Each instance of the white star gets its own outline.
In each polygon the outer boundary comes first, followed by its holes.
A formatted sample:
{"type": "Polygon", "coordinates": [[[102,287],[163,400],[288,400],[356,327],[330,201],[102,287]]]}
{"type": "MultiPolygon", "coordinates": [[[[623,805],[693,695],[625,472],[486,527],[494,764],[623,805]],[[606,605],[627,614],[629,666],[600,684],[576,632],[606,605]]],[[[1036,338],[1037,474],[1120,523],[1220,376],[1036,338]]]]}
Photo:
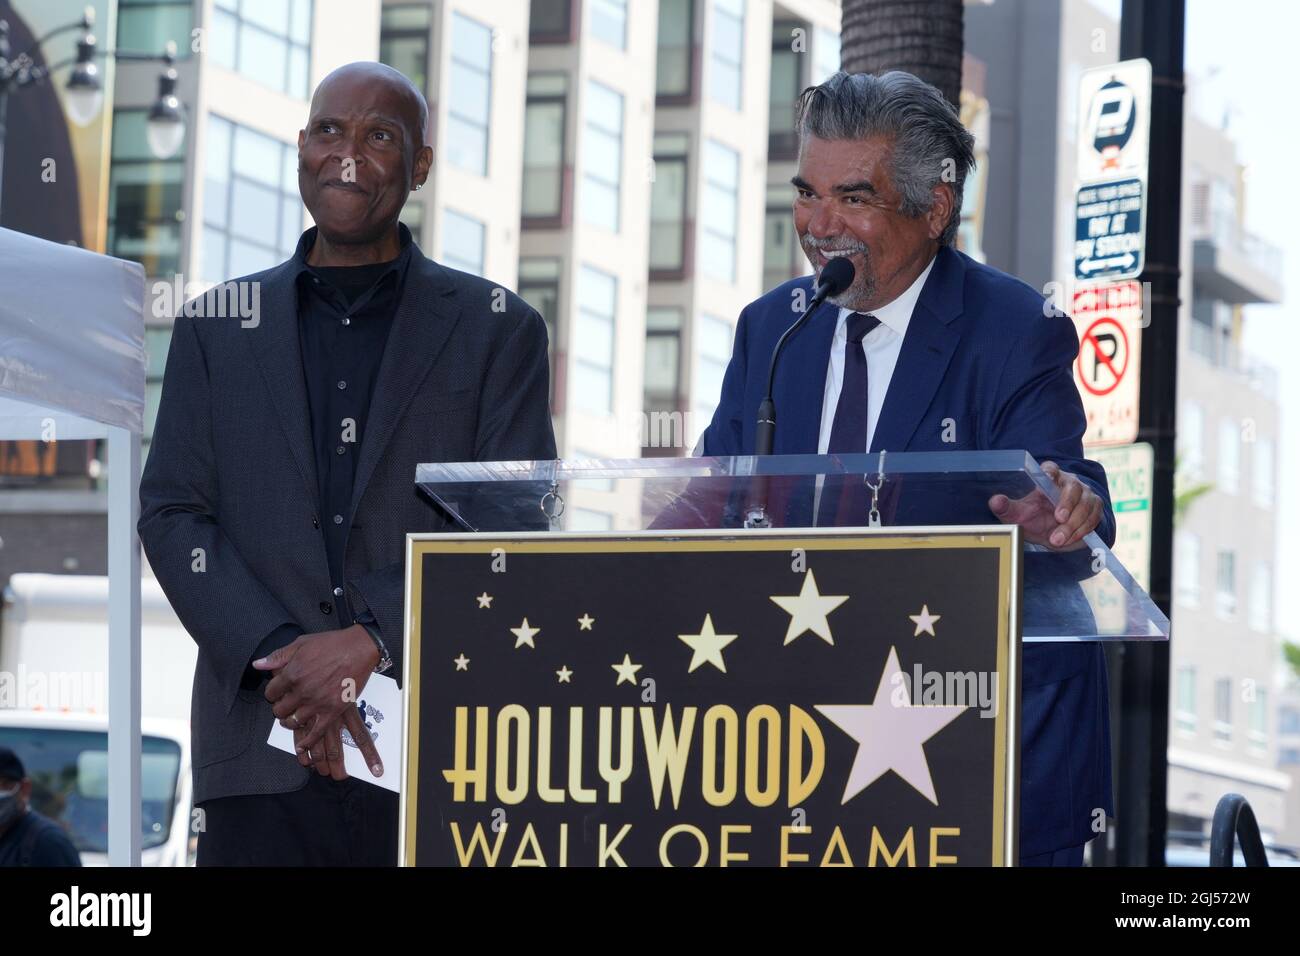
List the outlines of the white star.
{"type": "Polygon", "coordinates": [[[480,609],[489,608],[493,599],[493,597],[485,592],[476,598],[480,609]]]}
{"type": "Polygon", "coordinates": [[[595,619],[590,617],[586,612],[583,617],[577,619],[580,626],[580,630],[584,630],[588,631],[592,630],[592,624],[594,624],[595,619]]]}
{"type": "Polygon", "coordinates": [[[540,632],[540,628],[530,627],[526,616],[519,627],[509,629],[517,638],[515,648],[517,649],[526,644],[530,647],[536,648],[533,637],[540,632]]]}
{"type": "Polygon", "coordinates": [[[559,683],[571,683],[570,679],[573,672],[563,664],[561,669],[556,671],[559,683]]]}
{"type": "Polygon", "coordinates": [[[721,650],[736,639],[738,635],[719,635],[715,633],[710,614],[706,614],[703,626],[699,634],[678,635],[679,639],[692,648],[693,654],[688,670],[689,674],[706,662],[711,663],[725,674],[726,668],[722,657],[721,650]]]}
{"type": "Polygon", "coordinates": [[[456,671],[467,671],[470,660],[464,656],[462,652],[458,658],[453,659],[456,666],[456,671]]]}
{"type": "Polygon", "coordinates": [[[916,626],[914,636],[920,636],[923,632],[927,632],[932,636],[936,636],[934,629],[934,623],[941,619],[941,615],[931,615],[928,609],[928,605],[923,605],[922,611],[916,615],[909,615],[910,620],[914,622],[916,626]]]}
{"type": "Polygon", "coordinates": [[[616,686],[624,682],[636,684],[635,674],[643,665],[631,663],[629,655],[625,653],[624,659],[621,664],[615,664],[610,666],[619,674],[616,686]]]}
{"type": "Polygon", "coordinates": [[[810,568],[806,573],[799,596],[773,596],[769,598],[792,616],[784,642],[786,646],[807,631],[811,631],[829,644],[834,645],[827,616],[847,600],[849,595],[821,595],[818,590],[813,573],[810,568]]]}
{"type": "Polygon", "coordinates": [[[938,802],[925,754],[923,744],[962,713],[967,707],[950,705],[914,706],[900,668],[896,648],[892,648],[872,703],[865,705],[817,705],[816,709],[859,743],[841,802],[845,804],[889,771],[893,771],[936,806],[938,802]],[[901,700],[890,700],[896,694],[901,700]]]}

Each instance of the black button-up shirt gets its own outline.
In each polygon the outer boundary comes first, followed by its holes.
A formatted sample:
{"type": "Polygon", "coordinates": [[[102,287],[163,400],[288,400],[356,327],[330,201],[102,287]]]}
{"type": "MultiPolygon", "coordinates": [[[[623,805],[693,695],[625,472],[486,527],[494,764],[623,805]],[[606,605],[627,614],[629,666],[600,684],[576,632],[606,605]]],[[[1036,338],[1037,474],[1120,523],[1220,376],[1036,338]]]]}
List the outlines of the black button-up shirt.
{"type": "Polygon", "coordinates": [[[400,225],[401,253],[390,262],[358,266],[325,267],[306,264],[315,236],[314,227],[302,236],[296,252],[298,297],[298,327],[316,462],[321,529],[324,534],[333,594],[321,596],[321,608],[331,605],[341,628],[353,623],[345,605],[344,553],[350,525],[350,508],[359,450],[364,435],[379,368],[401,294],[410,257],[411,236],[407,227],[400,225]]]}

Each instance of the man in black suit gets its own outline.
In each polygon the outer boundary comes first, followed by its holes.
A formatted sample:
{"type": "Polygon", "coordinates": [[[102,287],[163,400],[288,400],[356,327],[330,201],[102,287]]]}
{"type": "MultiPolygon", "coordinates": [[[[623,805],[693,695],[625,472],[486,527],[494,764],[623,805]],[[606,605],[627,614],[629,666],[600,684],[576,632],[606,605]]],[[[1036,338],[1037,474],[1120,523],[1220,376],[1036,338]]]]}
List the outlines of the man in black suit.
{"type": "Polygon", "coordinates": [[[329,74],[314,93],[307,128],[299,132],[299,189],[316,225],[302,236],[293,259],[235,282],[257,314],[226,317],[217,291],[185,306],[175,323],[151,451],[142,479],[139,533],[153,571],[198,648],[192,707],[194,795],[200,809],[198,863],[209,864],[332,865],[396,863],[398,797],[343,772],[341,733],[347,727],[377,775],[385,772],[359,720],[355,701],[373,671],[400,678],[403,647],[405,534],[447,529],[447,521],[414,488],[415,465],[424,461],[554,459],[546,330],[541,317],[520,298],[486,281],[425,259],[398,217],[408,194],[425,183],[433,154],[425,142],[427,107],[420,92],[400,73],[378,63],[353,63],[329,74]],[[275,719],[294,731],[297,759],[265,744],[275,719]]]}

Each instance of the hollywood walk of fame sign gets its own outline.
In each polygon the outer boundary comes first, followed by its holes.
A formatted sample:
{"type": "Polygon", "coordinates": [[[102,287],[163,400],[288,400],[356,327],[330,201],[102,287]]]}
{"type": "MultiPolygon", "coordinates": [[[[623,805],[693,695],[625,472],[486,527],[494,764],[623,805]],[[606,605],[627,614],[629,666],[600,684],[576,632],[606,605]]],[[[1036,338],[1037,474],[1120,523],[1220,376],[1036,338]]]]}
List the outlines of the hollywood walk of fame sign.
{"type": "Polygon", "coordinates": [[[409,535],[401,858],[406,866],[1003,865],[1014,861],[1020,547],[1016,528],[980,528],[870,532],[798,531],[602,534],[409,535]]]}

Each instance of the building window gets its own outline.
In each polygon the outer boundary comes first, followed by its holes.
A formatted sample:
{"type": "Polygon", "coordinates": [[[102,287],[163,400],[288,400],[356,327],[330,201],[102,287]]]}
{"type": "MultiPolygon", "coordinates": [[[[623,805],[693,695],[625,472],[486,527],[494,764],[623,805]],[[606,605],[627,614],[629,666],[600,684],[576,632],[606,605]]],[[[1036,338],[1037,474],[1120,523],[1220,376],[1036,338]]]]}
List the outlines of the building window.
{"type": "Polygon", "coordinates": [[[379,47],[379,60],[402,73],[422,92],[428,89],[427,83],[432,9],[428,5],[404,4],[383,7],[381,14],[381,29],[379,47]]]}
{"type": "Polygon", "coordinates": [[[118,7],[116,45],[118,49],[135,52],[159,53],[170,42],[175,43],[177,59],[189,59],[192,47],[192,0],[119,0],[118,7]]]}
{"type": "Polygon", "coordinates": [[[1220,421],[1217,454],[1217,490],[1230,494],[1236,494],[1239,489],[1240,451],[1240,435],[1237,423],[1231,419],[1224,418],[1220,421]]]}
{"type": "Polygon", "coordinates": [[[598,39],[620,50],[626,49],[627,0],[590,0],[591,5],[590,24],[591,33],[598,39]]]}
{"type": "Polygon", "coordinates": [[[572,0],[532,0],[530,7],[529,34],[530,42],[553,43],[562,43],[569,42],[571,38],[571,22],[572,0]]]}
{"type": "Polygon", "coordinates": [[[1274,504],[1274,442],[1267,438],[1258,438],[1253,446],[1252,475],[1252,491],[1255,504],[1262,508],[1272,508],[1274,504]]]}
{"type": "Polygon", "coordinates": [[[118,109],[113,114],[110,180],[107,219],[107,250],[110,255],[140,263],[148,276],[172,276],[180,271],[185,148],[181,148],[173,158],[162,160],[155,158],[149,147],[146,130],[148,111],[141,109],[118,109]]]}
{"type": "Polygon", "coordinates": [[[1279,726],[1278,731],[1280,735],[1295,735],[1300,734],[1300,710],[1290,706],[1279,709],[1279,726]]]}
{"type": "Polygon", "coordinates": [[[573,361],[571,367],[571,393],[576,407],[583,412],[607,415],[613,412],[613,377],[617,296],[617,277],[585,265],[580,268],[578,279],[578,307],[574,329],[570,338],[573,361]]]}
{"type": "Polygon", "coordinates": [[[399,221],[407,226],[411,233],[413,242],[419,246],[425,242],[423,237],[427,206],[425,202],[413,196],[409,196],[399,216],[399,221]]]}
{"type": "Polygon", "coordinates": [[[1176,542],[1175,565],[1174,570],[1176,599],[1180,605],[1194,608],[1200,605],[1200,537],[1190,531],[1180,530],[1175,534],[1176,542]]]}
{"type": "Polygon", "coordinates": [[[300,99],[307,99],[308,88],[312,14],[312,0],[214,0],[213,18],[208,51],[218,65],[238,72],[267,87],[300,99]]]}
{"type": "Polygon", "coordinates": [[[1205,415],[1202,408],[1197,402],[1187,401],[1182,404],[1180,419],[1177,425],[1177,442],[1179,447],[1180,467],[1189,480],[1199,481],[1205,473],[1204,440],[1205,415]]]}
{"type": "Polygon", "coordinates": [[[744,34],[745,0],[713,0],[709,47],[710,72],[709,81],[709,96],[716,102],[737,111],[741,110],[744,34]]]}
{"type": "Polygon", "coordinates": [[[1232,697],[1232,678],[1222,678],[1215,681],[1215,709],[1214,736],[1216,740],[1223,742],[1230,742],[1232,738],[1232,717],[1231,713],[1232,697]]]}
{"type": "Polygon", "coordinates": [[[807,58],[803,49],[794,49],[795,36],[807,37],[807,26],[797,21],[779,21],[773,26],[770,78],[768,160],[793,159],[797,152],[797,139],[794,127],[795,105],[799,95],[804,86],[803,65],[807,58]]]}
{"type": "Polygon", "coordinates": [[[542,316],[546,326],[551,371],[552,405],[556,378],[555,371],[554,354],[558,339],[560,260],[552,258],[525,258],[520,260],[519,267],[518,294],[542,316]]]}
{"type": "Polygon", "coordinates": [[[841,39],[839,31],[819,27],[814,31],[812,75],[811,83],[817,86],[841,69],[841,39]]]}
{"type": "Polygon", "coordinates": [[[1272,621],[1272,565],[1267,562],[1255,562],[1251,582],[1251,595],[1248,611],[1250,629],[1263,633],[1271,632],[1272,621]]]}
{"type": "Polygon", "coordinates": [[[697,320],[695,328],[695,349],[696,359],[692,384],[693,444],[709,423],[720,397],[723,379],[731,356],[733,336],[732,326],[727,320],[702,313],[697,320]]]}
{"type": "Polygon", "coordinates": [[[483,222],[449,209],[444,209],[442,217],[442,262],[454,269],[481,276],[484,270],[485,240],[486,230],[483,222]]]}
{"type": "Polygon", "coordinates": [[[645,406],[647,410],[674,410],[678,408],[681,391],[680,375],[682,310],[675,307],[649,307],[647,311],[645,369],[644,378],[645,406]]]}
{"type": "Polygon", "coordinates": [[[692,81],[692,49],[691,45],[694,10],[693,0],[660,0],[657,48],[656,95],[660,97],[685,97],[690,94],[692,81]]]}
{"type": "Polygon", "coordinates": [[[302,232],[302,208],[298,187],[296,147],[210,114],[206,130],[203,247],[201,265],[203,278],[214,282],[246,275],[277,265],[292,255],[302,232]]]}
{"type": "Polygon", "coordinates": [[[1267,724],[1268,706],[1268,692],[1266,688],[1256,687],[1254,691],[1254,696],[1249,705],[1249,727],[1247,735],[1248,745],[1253,752],[1260,754],[1266,751],[1268,742],[1268,728],[1267,724]]]}
{"type": "Polygon", "coordinates": [[[681,272],[685,263],[685,233],[687,190],[687,172],[689,137],[684,133],[659,133],[654,136],[654,181],[652,187],[650,224],[649,267],[651,271],[681,272]]]}
{"type": "Polygon", "coordinates": [[[1185,665],[1177,669],[1175,692],[1175,716],[1178,729],[1187,732],[1194,732],[1196,728],[1196,671],[1194,667],[1185,665]]]}
{"type": "Polygon", "coordinates": [[[702,152],[703,194],[699,209],[699,259],[701,271],[706,275],[729,282],[735,281],[739,174],[739,153],[710,139],[705,139],[702,152]]]}
{"type": "Polygon", "coordinates": [[[1217,552],[1216,569],[1216,613],[1225,620],[1235,617],[1237,608],[1235,562],[1235,552],[1221,549],[1217,552]]]}
{"type": "Polygon", "coordinates": [[[1300,748],[1294,747],[1279,748],[1279,755],[1278,760],[1279,766],[1291,766],[1300,764],[1300,748]]]}
{"type": "Polygon", "coordinates": [[[453,13],[451,33],[450,93],[448,101],[446,152],[451,165],[485,176],[488,166],[488,135],[491,107],[492,29],[458,13],[453,13]]]}
{"type": "Polygon", "coordinates": [[[622,157],[623,97],[617,92],[595,81],[588,81],[584,109],[582,221],[616,232],[620,229],[620,192],[622,157]]]}
{"type": "Polygon", "coordinates": [[[161,396],[163,376],[173,330],[170,326],[146,326],[145,331],[146,363],[145,402],[141,458],[145,461],[154,430],[161,396]]]}
{"type": "Polygon", "coordinates": [[[789,185],[768,187],[765,215],[764,246],[764,289],[771,289],[806,271],[806,260],[802,254],[794,224],[789,185]]]}
{"type": "Polygon", "coordinates": [[[558,218],[562,216],[564,197],[564,147],[565,141],[567,76],[563,74],[533,74],[528,77],[525,122],[525,142],[523,162],[522,215],[526,218],[558,218]]]}

